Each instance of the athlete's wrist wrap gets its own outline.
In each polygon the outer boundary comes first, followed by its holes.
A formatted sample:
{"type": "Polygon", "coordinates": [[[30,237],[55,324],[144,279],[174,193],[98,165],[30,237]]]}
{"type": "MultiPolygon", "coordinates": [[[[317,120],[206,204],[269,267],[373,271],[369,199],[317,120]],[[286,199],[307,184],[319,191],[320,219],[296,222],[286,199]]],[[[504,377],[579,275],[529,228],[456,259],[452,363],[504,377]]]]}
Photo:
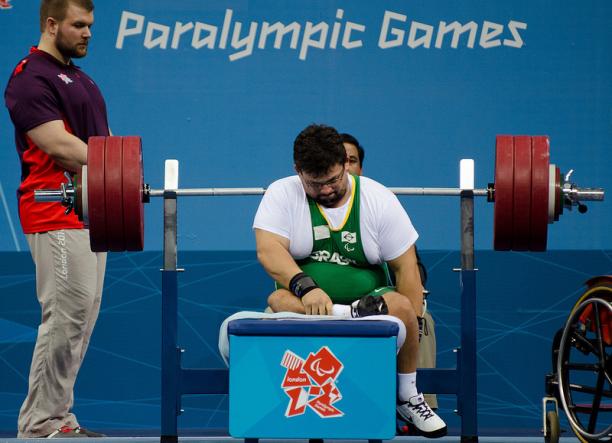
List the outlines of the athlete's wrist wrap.
{"type": "Polygon", "coordinates": [[[289,290],[300,299],[306,295],[310,291],[319,287],[315,281],[309,276],[305,272],[300,272],[293,277],[290,281],[289,286],[289,290]]]}

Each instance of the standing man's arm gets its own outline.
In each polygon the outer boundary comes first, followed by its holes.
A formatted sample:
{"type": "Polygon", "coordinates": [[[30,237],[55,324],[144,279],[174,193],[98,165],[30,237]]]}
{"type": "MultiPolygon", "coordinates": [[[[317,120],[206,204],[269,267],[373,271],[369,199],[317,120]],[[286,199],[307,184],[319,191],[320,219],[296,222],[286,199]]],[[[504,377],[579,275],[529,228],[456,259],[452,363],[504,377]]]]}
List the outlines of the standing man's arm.
{"type": "Polygon", "coordinates": [[[61,120],[54,120],[42,124],[28,131],[26,134],[34,143],[38,147],[47,154],[59,165],[64,168],[73,172],[79,172],[81,166],[87,163],[87,146],[82,140],[66,131],[64,124],[61,120]]]}
{"type": "Polygon", "coordinates": [[[423,290],[418,269],[414,245],[412,245],[408,250],[395,259],[389,261],[388,264],[396,276],[396,291],[401,294],[409,298],[417,316],[422,316],[423,302],[423,290]]]}

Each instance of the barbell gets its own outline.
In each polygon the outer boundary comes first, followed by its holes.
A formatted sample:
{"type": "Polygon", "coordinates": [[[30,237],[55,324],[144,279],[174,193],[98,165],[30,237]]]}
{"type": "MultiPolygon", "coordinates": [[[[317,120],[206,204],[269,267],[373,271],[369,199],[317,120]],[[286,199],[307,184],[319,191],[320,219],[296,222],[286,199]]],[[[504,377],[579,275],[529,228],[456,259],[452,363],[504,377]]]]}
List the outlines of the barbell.
{"type": "MultiPolygon", "coordinates": [[[[494,250],[546,251],[548,225],[557,221],[565,208],[578,207],[579,213],[587,212],[583,201],[600,201],[604,199],[604,190],[600,188],[581,188],[570,182],[571,171],[564,176],[555,164],[550,163],[550,144],[547,136],[522,136],[500,135],[496,137],[496,149],[494,182],[484,189],[463,190],[459,188],[388,188],[397,195],[422,195],[461,196],[468,192],[475,196],[486,197],[489,202],[494,202],[494,250]]],[[[141,251],[144,247],[144,204],[152,197],[163,196],[165,191],[152,189],[144,182],[141,138],[137,136],[95,136],[88,140],[88,164],[82,167],[81,172],[61,185],[60,189],[35,190],[35,200],[39,202],[60,202],[67,207],[67,215],[72,209],[89,229],[92,251],[141,251]]],[[[177,196],[250,195],[263,195],[265,188],[195,188],[173,190],[177,196]]]]}

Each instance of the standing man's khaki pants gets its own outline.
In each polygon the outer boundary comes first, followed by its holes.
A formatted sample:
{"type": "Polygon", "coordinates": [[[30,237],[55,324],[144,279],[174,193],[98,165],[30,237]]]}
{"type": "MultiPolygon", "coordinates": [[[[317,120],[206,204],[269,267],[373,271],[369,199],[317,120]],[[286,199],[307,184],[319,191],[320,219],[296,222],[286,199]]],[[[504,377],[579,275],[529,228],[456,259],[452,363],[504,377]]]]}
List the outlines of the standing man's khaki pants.
{"type": "Polygon", "coordinates": [[[106,262],[106,253],[92,253],[90,247],[88,229],[68,229],[26,235],[36,268],[37,297],[42,311],[42,316],[30,369],[28,394],[21,408],[18,420],[18,437],[39,437],[48,435],[62,426],[77,427],[78,423],[72,411],[74,384],[89,343],[90,337],[99,312],[106,262]]]}

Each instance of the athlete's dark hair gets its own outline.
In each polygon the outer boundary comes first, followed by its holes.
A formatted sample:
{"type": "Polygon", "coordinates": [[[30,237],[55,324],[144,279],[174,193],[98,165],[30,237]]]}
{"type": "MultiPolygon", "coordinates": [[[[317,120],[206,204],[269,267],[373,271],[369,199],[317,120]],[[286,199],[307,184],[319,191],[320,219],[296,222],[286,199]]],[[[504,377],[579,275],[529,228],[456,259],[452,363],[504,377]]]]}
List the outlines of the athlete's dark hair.
{"type": "Polygon", "coordinates": [[[47,18],[51,17],[60,22],[65,19],[69,4],[73,4],[82,8],[89,12],[94,11],[94,4],[92,0],[41,0],[40,7],[40,28],[41,34],[45,30],[47,18]]]}
{"type": "Polygon", "coordinates": [[[343,143],[348,143],[353,145],[357,148],[359,160],[359,166],[363,168],[363,162],[365,157],[365,153],[364,149],[356,138],[350,134],[346,133],[345,133],[340,134],[343,143]]]}
{"type": "Polygon", "coordinates": [[[335,166],[346,162],[346,151],[342,143],[342,139],[337,131],[333,127],[322,125],[312,124],[305,128],[296,138],[294,142],[294,162],[298,172],[305,172],[314,176],[321,176],[327,173],[335,166]]]}

